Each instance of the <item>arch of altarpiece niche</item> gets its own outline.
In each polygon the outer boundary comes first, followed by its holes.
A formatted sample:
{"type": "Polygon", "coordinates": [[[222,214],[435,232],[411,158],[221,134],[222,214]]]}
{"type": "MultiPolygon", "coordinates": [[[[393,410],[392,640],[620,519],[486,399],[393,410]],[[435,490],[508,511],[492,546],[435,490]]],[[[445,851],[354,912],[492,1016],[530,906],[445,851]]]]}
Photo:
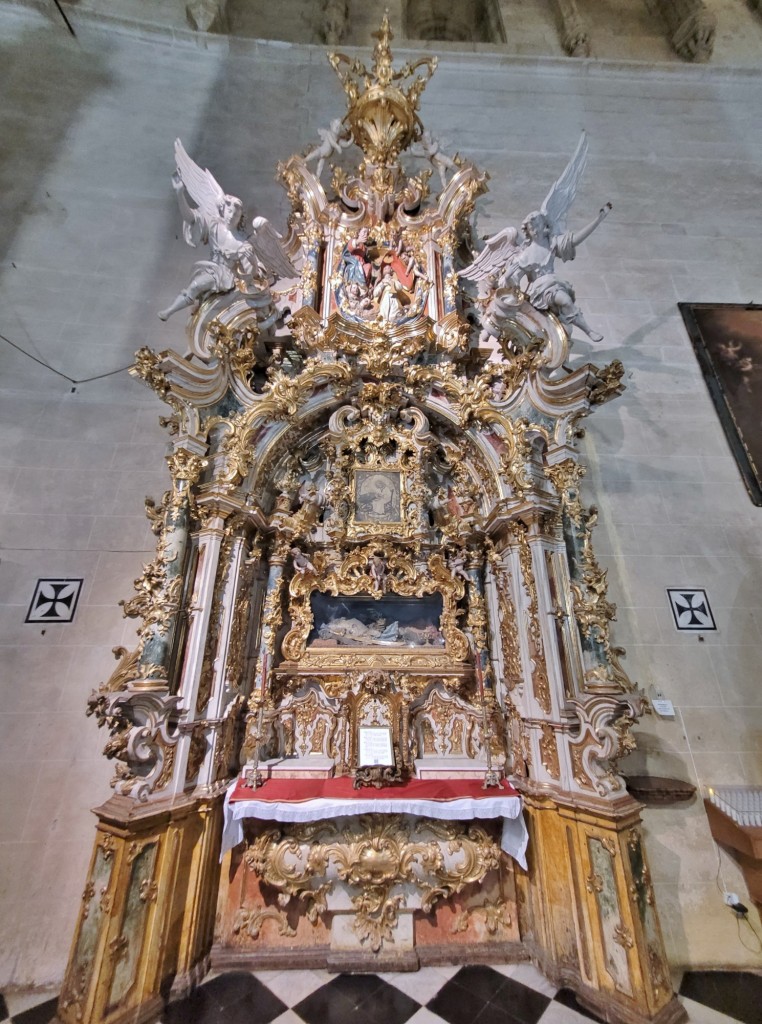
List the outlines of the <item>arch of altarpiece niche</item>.
{"type": "MultiPolygon", "coordinates": [[[[351,395],[322,403],[299,417],[283,423],[281,429],[269,438],[266,445],[257,452],[245,482],[241,486],[244,493],[253,496],[265,511],[270,511],[279,490],[279,483],[289,475],[287,465],[296,452],[318,451],[321,443],[328,435],[328,421],[332,413],[343,406],[351,404],[351,395]]],[[[456,452],[466,465],[473,488],[481,497],[481,513],[486,514],[494,503],[501,498],[511,496],[505,481],[500,475],[498,454],[482,433],[474,428],[463,430],[459,425],[457,416],[440,403],[411,400],[407,408],[418,408],[428,418],[431,432],[451,456],[456,452]]]]}

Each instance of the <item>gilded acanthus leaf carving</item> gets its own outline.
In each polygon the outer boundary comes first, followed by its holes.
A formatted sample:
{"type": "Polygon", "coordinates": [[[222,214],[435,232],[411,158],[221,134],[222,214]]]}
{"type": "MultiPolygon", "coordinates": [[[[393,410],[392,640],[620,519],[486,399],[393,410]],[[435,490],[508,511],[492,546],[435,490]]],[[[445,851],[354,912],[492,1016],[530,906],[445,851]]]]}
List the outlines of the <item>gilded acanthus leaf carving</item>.
{"type": "Polygon", "coordinates": [[[529,605],[526,613],[530,654],[532,665],[532,685],[534,696],[542,710],[548,715],[551,710],[550,687],[545,659],[544,643],[539,618],[538,597],[533,565],[531,546],[524,530],[519,527],[515,532],[519,545],[519,556],[525,592],[529,600],[529,605]]]}
{"type": "Polygon", "coordinates": [[[253,939],[258,939],[265,923],[271,921],[276,924],[278,935],[286,937],[296,937],[296,930],[289,925],[285,912],[275,907],[260,906],[249,908],[239,908],[234,919],[232,930],[235,935],[243,932],[253,939]]]}
{"type": "Polygon", "coordinates": [[[456,933],[467,931],[471,919],[483,916],[487,933],[491,935],[496,935],[511,928],[513,921],[508,902],[501,898],[493,900],[487,900],[482,904],[475,906],[467,906],[453,917],[452,931],[456,933]]]}
{"type": "Polygon", "coordinates": [[[143,347],[135,353],[135,362],[129,371],[132,375],[141,379],[161,398],[165,398],[170,390],[170,383],[161,365],[163,361],[162,356],[147,347],[143,347]]]}
{"type": "Polygon", "coordinates": [[[635,688],[619,662],[624,653],[624,649],[612,645],[610,637],[610,624],[616,617],[616,605],[607,600],[607,570],[602,569],[598,563],[592,547],[592,531],[597,521],[598,511],[594,506],[585,511],[579,511],[575,540],[579,546],[570,587],[573,601],[573,610],[581,635],[590,642],[590,657],[593,663],[588,665],[584,679],[591,690],[600,688],[631,693],[635,688]]]}
{"type": "Polygon", "coordinates": [[[496,588],[498,609],[498,626],[501,643],[501,649],[503,664],[503,673],[506,687],[509,691],[521,685],[523,678],[521,660],[517,613],[512,597],[512,574],[504,562],[491,551],[489,556],[496,588]]]}
{"type": "Polygon", "coordinates": [[[555,732],[549,723],[543,722],[540,727],[540,735],[539,746],[542,764],[548,774],[552,779],[557,780],[560,778],[560,770],[558,750],[556,739],[555,732]]]}
{"type": "Polygon", "coordinates": [[[602,404],[622,393],[625,389],[622,380],[624,373],[624,367],[620,360],[616,359],[602,369],[594,368],[595,378],[590,390],[590,404],[602,404]]]}
{"type": "Polygon", "coordinates": [[[152,532],[157,536],[161,535],[164,528],[165,518],[171,497],[171,491],[165,491],[162,498],[161,502],[157,505],[154,499],[148,496],[144,500],[145,509],[146,515],[150,522],[152,532]]]}
{"type": "Polygon", "coordinates": [[[266,828],[250,843],[244,859],[266,885],[280,893],[279,904],[285,908],[291,899],[303,900],[313,921],[329,910],[330,895],[336,884],[327,873],[335,871],[335,877],[348,888],[356,916],[353,926],[361,943],[367,943],[373,952],[378,952],[386,941],[393,941],[393,932],[405,900],[404,891],[394,891],[396,887],[412,885],[420,892],[422,912],[428,913],[438,901],[463,890],[466,885],[483,880],[487,872],[498,867],[501,855],[499,847],[483,828],[473,825],[411,818],[397,815],[369,815],[339,823],[327,822],[266,828]]]}
{"type": "Polygon", "coordinates": [[[154,626],[160,635],[166,635],[172,617],[179,609],[183,585],[182,576],[178,575],[167,581],[167,568],[178,557],[165,551],[158,554],[153,561],[144,565],[142,574],[134,582],[136,596],[120,603],[125,617],[132,618],[141,618],[142,623],[138,631],[142,638],[147,636],[154,626]]]}

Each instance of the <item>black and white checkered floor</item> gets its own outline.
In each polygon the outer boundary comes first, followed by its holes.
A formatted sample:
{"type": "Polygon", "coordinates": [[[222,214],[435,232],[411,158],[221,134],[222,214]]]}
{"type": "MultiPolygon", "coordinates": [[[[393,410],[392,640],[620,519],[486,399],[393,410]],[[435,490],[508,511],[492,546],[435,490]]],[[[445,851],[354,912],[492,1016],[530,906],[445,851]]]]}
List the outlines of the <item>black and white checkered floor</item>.
{"type": "MultiPolygon", "coordinates": [[[[553,988],[534,967],[525,964],[490,967],[482,966],[424,968],[417,972],[370,975],[331,974],[321,971],[226,972],[210,978],[191,996],[170,1006],[161,1017],[163,1024],[355,1024],[359,1019],[365,1024],[580,1024],[599,1019],[579,1006],[571,990],[553,988]]],[[[730,972],[695,972],[684,976],[680,994],[692,1024],[759,1024],[762,1001],[762,975],[730,972]]],[[[9,1020],[16,1024],[49,1024],[55,1013],[56,999],[39,994],[0,994],[0,1020],[9,1020]]]]}

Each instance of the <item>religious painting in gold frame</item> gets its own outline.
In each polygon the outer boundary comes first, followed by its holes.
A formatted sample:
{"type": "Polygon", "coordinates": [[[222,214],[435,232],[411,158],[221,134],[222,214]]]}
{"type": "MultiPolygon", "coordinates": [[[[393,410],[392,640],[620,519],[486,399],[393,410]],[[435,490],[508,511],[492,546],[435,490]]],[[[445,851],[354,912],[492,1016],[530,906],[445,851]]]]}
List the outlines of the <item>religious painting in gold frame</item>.
{"type": "Polygon", "coordinates": [[[402,476],[399,471],[355,469],[353,476],[353,497],[354,523],[363,526],[384,525],[399,526],[402,522],[402,476]]]}
{"type": "Polygon", "coordinates": [[[762,305],[748,304],[678,303],[679,308],[712,400],[732,453],[752,502],[762,507],[762,434],[759,411],[762,394],[762,305]]]}

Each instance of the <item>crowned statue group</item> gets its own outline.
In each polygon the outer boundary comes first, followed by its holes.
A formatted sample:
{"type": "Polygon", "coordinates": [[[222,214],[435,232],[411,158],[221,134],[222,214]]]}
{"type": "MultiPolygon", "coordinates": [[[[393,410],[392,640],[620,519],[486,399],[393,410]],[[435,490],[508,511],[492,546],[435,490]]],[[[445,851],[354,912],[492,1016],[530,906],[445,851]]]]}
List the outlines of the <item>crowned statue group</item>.
{"type": "MultiPolygon", "coordinates": [[[[567,218],[588,161],[588,141],[583,131],[576,151],[538,210],[530,212],[519,228],[510,225],[487,240],[468,265],[458,270],[458,276],[481,287],[475,303],[482,329],[476,344],[499,339],[512,314],[526,300],[537,310],[554,313],[569,332],[576,327],[598,343],[603,337],[588,324],[576,303],[573,285],[556,274],[554,263],[574,260],[577,248],[600,225],[613,206],[607,202],[592,221],[578,231],[567,231],[567,218]]],[[[254,217],[248,232],[240,198],[226,195],[210,171],[201,169],[186,152],[179,138],[175,143],[176,172],[172,180],[183,218],[185,240],[190,246],[208,245],[210,259],[197,262],[189,285],[159,316],[163,321],[176,312],[238,288],[266,290],[285,278],[296,278],[297,272],[284,248],[282,238],[264,217],[254,217]]],[[[374,230],[365,224],[342,247],[335,294],[336,305],[347,318],[380,319],[391,323],[408,322],[422,312],[431,282],[405,240],[403,231],[374,230]]],[[[328,159],[340,156],[352,143],[350,131],[338,118],[319,131],[321,142],[304,156],[304,166],[315,160],[318,181],[328,159]]],[[[443,153],[439,140],[423,128],[409,146],[412,155],[426,158],[437,172],[443,192],[447,187],[447,172],[458,170],[463,160],[443,153]]]]}
{"type": "Polygon", "coordinates": [[[566,226],[589,156],[585,135],[537,211],[478,243],[474,220],[488,174],[422,125],[418,107],[436,58],[394,66],[385,15],[369,66],[338,52],[328,56],[347,96],[347,111],[277,169],[292,210],[284,226],[251,214],[176,142],[173,183],[188,245],[203,249],[186,286],[158,317],[187,317],[187,352],[139,350],[133,370],[169,407],[171,490],[145,507],[159,541],[123,611],[138,621],[138,642],[89,700],[88,711],[110,735],[105,753],[116,765],[112,798],[99,808],[96,844],[58,1015],[68,1024],[145,1020],[167,998],[193,988],[209,966],[283,969],[303,962],[336,970],[412,969],[424,963],[530,960],[608,1021],[669,1024],[683,1018],[671,986],[636,805],[618,770],[646,701],[624,671],[609,628],[616,614],[591,542],[597,514],[581,497],[580,419],[622,392],[623,364],[575,362],[570,351],[575,331],[599,342],[561,268],[608,215],[610,202],[585,227],[566,226]],[[471,802],[453,818],[430,794],[437,789],[471,802]]]}

